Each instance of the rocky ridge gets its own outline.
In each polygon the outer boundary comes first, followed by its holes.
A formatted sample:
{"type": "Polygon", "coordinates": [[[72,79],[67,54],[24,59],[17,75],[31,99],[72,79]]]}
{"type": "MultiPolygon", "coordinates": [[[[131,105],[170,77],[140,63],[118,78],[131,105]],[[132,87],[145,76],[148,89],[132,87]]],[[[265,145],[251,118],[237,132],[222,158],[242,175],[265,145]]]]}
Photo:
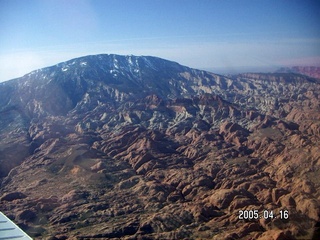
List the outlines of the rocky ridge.
{"type": "Polygon", "coordinates": [[[256,74],[250,73],[227,77],[185,67],[173,62],[153,57],[120,56],[116,55],[97,55],[75,59],[27,74],[23,77],[0,84],[0,176],[2,180],[0,192],[0,209],[36,239],[108,239],[112,238],[137,239],[276,239],[312,238],[316,236],[319,223],[319,191],[320,151],[319,147],[320,127],[320,81],[294,73],[256,74]],[[279,216],[280,210],[289,210],[289,218],[239,219],[239,210],[272,211],[279,216]]]}

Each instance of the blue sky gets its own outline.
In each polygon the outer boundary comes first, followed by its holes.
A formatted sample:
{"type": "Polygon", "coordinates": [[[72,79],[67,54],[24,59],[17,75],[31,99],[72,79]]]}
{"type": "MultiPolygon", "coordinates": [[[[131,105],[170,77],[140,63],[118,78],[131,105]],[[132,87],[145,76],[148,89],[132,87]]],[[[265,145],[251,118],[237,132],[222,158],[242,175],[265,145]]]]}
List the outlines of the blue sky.
{"type": "Polygon", "coordinates": [[[120,0],[0,0],[0,81],[2,81],[21,76],[33,70],[73,58],[91,54],[108,53],[158,56],[175,61],[187,66],[221,72],[275,68],[284,65],[320,65],[320,1],[316,0],[240,0],[120,0]]]}

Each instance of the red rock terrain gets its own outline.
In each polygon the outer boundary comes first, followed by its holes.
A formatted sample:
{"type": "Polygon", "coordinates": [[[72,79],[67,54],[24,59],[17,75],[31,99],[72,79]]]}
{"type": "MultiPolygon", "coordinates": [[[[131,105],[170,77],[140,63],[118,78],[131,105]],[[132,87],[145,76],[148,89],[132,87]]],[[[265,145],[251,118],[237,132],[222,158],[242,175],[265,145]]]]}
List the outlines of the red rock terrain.
{"type": "Polygon", "coordinates": [[[320,82],[312,78],[291,73],[261,74],[241,74],[230,78],[189,68],[159,58],[109,55],[98,55],[76,59],[33,72],[21,78],[0,84],[0,156],[1,170],[0,209],[35,239],[315,239],[319,238],[320,162],[320,82]]]}

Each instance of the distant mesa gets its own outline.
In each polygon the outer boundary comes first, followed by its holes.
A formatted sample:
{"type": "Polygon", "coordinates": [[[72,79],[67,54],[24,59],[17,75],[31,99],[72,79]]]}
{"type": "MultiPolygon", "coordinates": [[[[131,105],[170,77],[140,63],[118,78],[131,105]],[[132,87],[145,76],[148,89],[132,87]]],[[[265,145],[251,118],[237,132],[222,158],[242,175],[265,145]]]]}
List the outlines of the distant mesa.
{"type": "Polygon", "coordinates": [[[315,78],[320,79],[320,67],[314,66],[296,66],[292,67],[283,67],[277,70],[276,72],[283,73],[297,73],[305,75],[311,77],[315,78]]]}

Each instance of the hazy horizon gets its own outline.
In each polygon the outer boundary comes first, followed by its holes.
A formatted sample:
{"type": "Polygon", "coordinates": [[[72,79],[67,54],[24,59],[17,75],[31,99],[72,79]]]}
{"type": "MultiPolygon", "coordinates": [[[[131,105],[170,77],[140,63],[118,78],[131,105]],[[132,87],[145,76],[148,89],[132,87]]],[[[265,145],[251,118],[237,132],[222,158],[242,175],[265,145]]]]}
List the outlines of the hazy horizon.
{"type": "Polygon", "coordinates": [[[235,0],[221,1],[208,0],[200,1],[167,1],[116,1],[86,0],[74,1],[32,0],[26,1],[10,0],[0,0],[0,81],[8,80],[22,76],[34,70],[86,55],[106,53],[124,55],[151,55],[174,61],[193,68],[219,70],[217,73],[239,72],[243,69],[255,71],[264,71],[264,69],[276,69],[283,66],[320,66],[320,33],[319,24],[320,2],[315,0],[303,1],[286,1],[282,0],[258,1],[245,0],[240,2],[235,0]]]}

